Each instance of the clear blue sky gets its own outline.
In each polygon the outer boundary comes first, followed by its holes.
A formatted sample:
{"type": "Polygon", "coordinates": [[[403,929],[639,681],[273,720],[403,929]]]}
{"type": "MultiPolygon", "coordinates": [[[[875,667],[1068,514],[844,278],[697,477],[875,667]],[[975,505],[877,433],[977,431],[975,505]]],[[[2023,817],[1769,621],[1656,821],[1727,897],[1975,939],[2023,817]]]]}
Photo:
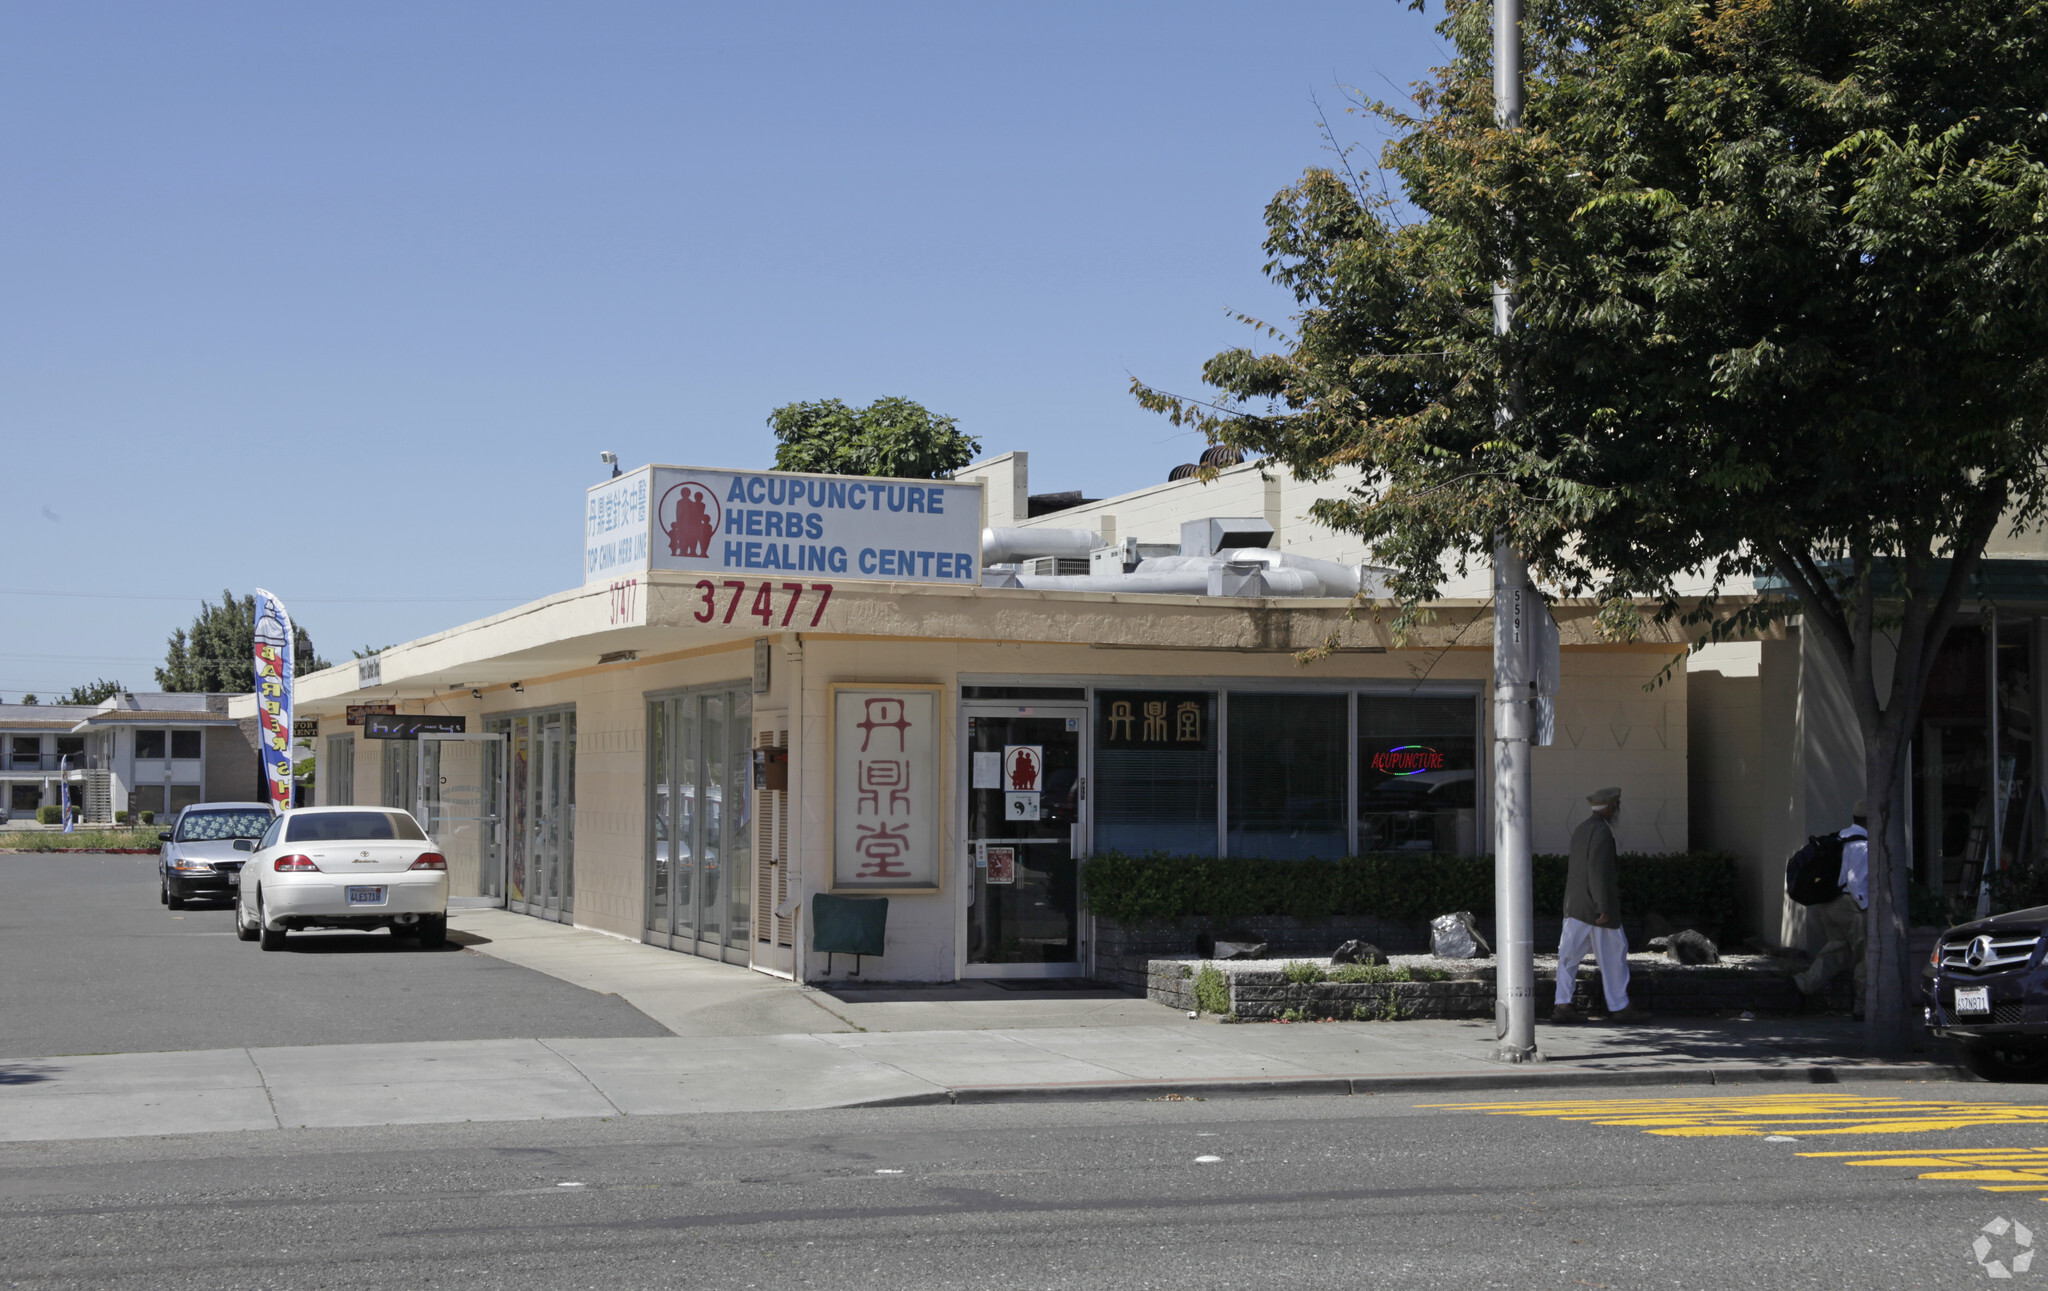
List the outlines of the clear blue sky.
{"type": "Polygon", "coordinates": [[[139,689],[200,596],[267,586],[284,597],[329,659],[440,629],[579,582],[580,498],[608,447],[624,460],[764,467],[773,455],[765,414],[789,400],[904,395],[954,417],[990,451],[1030,450],[1034,490],[1123,491],[1155,482],[1202,447],[1130,401],[1128,376],[1190,391],[1206,356],[1250,338],[1230,310],[1285,317],[1289,303],[1260,275],[1263,204],[1323,153],[1313,98],[1339,117],[1345,84],[1390,94],[1442,59],[1432,23],[1399,0],[1030,4],[104,4],[76,1],[0,8],[0,438],[9,523],[0,550],[0,698],[116,675],[139,689]]]}

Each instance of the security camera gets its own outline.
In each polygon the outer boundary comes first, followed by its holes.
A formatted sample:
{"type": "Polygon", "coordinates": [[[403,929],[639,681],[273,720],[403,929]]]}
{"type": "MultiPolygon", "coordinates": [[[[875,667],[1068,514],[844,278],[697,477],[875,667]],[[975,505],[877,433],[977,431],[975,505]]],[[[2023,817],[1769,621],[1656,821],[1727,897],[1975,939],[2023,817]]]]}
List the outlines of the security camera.
{"type": "Polygon", "coordinates": [[[600,453],[601,463],[611,467],[611,478],[618,478],[622,473],[618,464],[617,453],[607,450],[600,453]]]}

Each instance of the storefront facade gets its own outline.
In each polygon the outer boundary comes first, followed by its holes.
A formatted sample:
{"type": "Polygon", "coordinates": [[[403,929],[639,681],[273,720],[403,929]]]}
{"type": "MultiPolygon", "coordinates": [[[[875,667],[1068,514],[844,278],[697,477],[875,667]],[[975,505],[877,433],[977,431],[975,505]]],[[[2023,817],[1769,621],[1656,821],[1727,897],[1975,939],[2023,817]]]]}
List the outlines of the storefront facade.
{"type": "MultiPolygon", "coordinates": [[[[887,981],[1087,973],[1090,925],[1077,874],[1082,857],[1105,850],[1282,858],[1376,850],[1478,852],[1490,848],[1483,686],[1491,663],[1484,605],[1445,601],[1431,623],[1397,648],[1381,626],[1332,599],[1120,595],[847,581],[789,584],[755,577],[733,594],[743,608],[767,588],[772,631],[744,613],[702,620],[703,580],[655,571],[625,589],[591,586],[383,653],[371,682],[352,664],[301,679],[299,713],[354,753],[351,775],[323,776],[323,789],[418,780],[420,750],[349,736],[348,706],[380,703],[454,719],[479,736],[477,789],[496,830],[454,874],[464,894],[500,896],[510,908],[808,981],[854,972],[852,956],[813,954],[806,943],[811,899],[820,894],[888,897],[886,954],[857,962],[862,977],[887,981]],[[1306,667],[1294,656],[1333,637],[1337,649],[1306,667]]],[[[1621,841],[1632,851],[1686,848],[1685,674],[1646,690],[1679,650],[1675,643],[1599,644],[1588,607],[1560,607],[1564,680],[1556,745],[1536,752],[1537,848],[1562,851],[1588,788],[1619,782],[1630,798],[1621,841]]]]}

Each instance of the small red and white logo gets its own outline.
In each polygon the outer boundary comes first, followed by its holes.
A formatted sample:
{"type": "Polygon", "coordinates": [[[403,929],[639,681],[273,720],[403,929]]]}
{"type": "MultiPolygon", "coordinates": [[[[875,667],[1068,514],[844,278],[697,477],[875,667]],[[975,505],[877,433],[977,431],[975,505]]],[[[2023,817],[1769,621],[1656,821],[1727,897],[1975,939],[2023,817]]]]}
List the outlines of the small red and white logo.
{"type": "Polygon", "coordinates": [[[673,485],[663,493],[657,507],[657,522],[669,540],[669,555],[681,557],[709,557],[711,542],[722,525],[722,507],[714,490],[701,482],[686,480],[673,485]]]}
{"type": "Polygon", "coordinates": [[[1012,793],[1033,793],[1042,791],[1043,771],[1043,746],[1005,746],[1003,758],[1003,790],[1012,793]]]}

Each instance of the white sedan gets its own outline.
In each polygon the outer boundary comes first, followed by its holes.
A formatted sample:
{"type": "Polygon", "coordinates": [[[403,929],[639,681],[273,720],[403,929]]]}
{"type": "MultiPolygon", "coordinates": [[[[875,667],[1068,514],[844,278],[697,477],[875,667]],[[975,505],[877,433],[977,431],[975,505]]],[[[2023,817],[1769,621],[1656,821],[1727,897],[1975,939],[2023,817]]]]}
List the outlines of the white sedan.
{"type": "Polygon", "coordinates": [[[445,941],[448,889],[447,862],[408,811],[396,809],[355,807],[314,807],[288,810],[277,817],[259,840],[237,840],[236,847],[253,853],[242,871],[236,907],[237,935],[243,940],[259,940],[264,951],[283,949],[287,932],[315,928],[391,929],[395,934],[416,937],[422,946],[437,947],[445,941]]]}

